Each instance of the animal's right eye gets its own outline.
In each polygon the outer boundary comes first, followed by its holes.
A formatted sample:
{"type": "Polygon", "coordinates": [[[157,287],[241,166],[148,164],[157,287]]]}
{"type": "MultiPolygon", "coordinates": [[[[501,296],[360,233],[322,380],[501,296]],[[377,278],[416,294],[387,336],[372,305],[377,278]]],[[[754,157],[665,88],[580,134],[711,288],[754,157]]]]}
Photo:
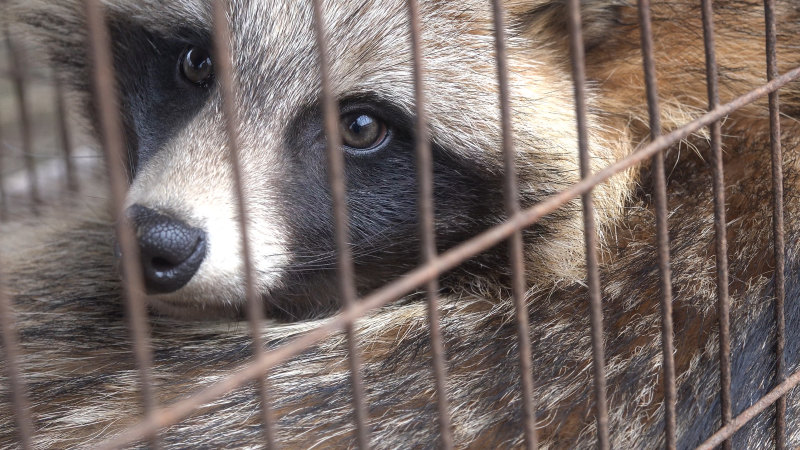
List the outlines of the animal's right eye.
{"type": "Polygon", "coordinates": [[[388,128],[385,123],[372,115],[360,112],[355,112],[341,117],[340,122],[340,128],[344,145],[349,149],[363,153],[367,153],[377,149],[383,145],[389,136],[388,128]]]}
{"type": "Polygon", "coordinates": [[[210,53],[206,49],[190,46],[182,53],[180,64],[180,69],[183,76],[187,81],[202,87],[207,87],[213,78],[213,65],[210,53]]]}

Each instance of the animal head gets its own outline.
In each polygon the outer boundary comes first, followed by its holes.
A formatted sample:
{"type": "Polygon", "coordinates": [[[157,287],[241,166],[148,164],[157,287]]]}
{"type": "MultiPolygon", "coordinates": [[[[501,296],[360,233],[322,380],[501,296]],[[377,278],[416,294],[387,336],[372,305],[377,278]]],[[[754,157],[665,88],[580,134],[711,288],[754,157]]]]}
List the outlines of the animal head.
{"type": "MultiPolygon", "coordinates": [[[[105,1],[132,180],[126,206],[137,232],[151,304],[165,312],[187,316],[225,315],[242,310],[245,301],[237,206],[213,54],[211,4],[204,0],[130,1],[105,1]]],[[[257,286],[272,317],[294,319],[322,314],[337,308],[334,231],[321,108],[319,67],[310,1],[233,0],[229,8],[240,152],[257,286]]],[[[396,277],[420,262],[413,128],[415,105],[407,6],[404,0],[323,1],[330,51],[332,87],[338,101],[346,171],[350,232],[358,288],[363,292],[396,277]]],[[[435,221],[438,248],[444,250],[503,220],[503,165],[491,5],[488,0],[421,1],[427,108],[433,150],[435,221]]],[[[514,135],[522,205],[528,207],[578,180],[577,140],[563,1],[508,1],[508,40],[514,135]]],[[[16,19],[47,48],[53,65],[68,77],[74,90],[85,97],[85,110],[90,111],[90,63],[81,1],[48,2],[39,0],[15,5],[16,19]]],[[[530,284],[580,276],[583,243],[579,209],[573,202],[526,231],[526,264],[530,284]]],[[[480,255],[443,279],[445,288],[454,289],[467,275],[502,280],[507,266],[504,247],[480,255]]],[[[587,46],[612,28],[614,2],[587,1],[587,46]]],[[[619,184],[598,187],[595,193],[601,224],[619,208],[625,193],[619,184]]],[[[591,116],[594,161],[599,168],[620,155],[617,147],[605,141],[591,116]]]]}

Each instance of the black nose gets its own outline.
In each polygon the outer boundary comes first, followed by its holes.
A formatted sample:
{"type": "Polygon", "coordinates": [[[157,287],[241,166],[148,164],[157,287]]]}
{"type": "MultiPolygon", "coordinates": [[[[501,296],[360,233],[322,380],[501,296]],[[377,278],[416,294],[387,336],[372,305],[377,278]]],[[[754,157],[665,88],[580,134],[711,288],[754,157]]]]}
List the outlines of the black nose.
{"type": "Polygon", "coordinates": [[[206,252],[206,233],[201,229],[192,227],[181,221],[140,205],[134,205],[126,211],[136,231],[146,290],[150,293],[167,293],[175,291],[187,284],[196,273],[204,259],[206,252]]]}

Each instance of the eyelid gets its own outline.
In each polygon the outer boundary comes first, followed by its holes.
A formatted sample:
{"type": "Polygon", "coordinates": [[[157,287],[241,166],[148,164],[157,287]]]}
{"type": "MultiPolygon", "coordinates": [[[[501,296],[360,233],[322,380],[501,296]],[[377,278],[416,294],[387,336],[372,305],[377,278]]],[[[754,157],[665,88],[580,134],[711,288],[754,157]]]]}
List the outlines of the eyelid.
{"type": "Polygon", "coordinates": [[[391,127],[390,115],[380,106],[368,101],[342,101],[340,104],[340,117],[349,116],[356,114],[361,114],[370,116],[382,122],[388,126],[386,127],[391,127]]]}

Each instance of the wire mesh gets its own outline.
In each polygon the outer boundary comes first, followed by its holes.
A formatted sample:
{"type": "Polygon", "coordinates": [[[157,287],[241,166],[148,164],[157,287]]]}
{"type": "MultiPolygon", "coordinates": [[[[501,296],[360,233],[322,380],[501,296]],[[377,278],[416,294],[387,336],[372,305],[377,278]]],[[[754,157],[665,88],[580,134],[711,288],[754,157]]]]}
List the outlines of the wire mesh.
{"type": "MultiPolygon", "coordinates": [[[[589,296],[590,300],[598,447],[610,448],[606,385],[602,306],[592,189],[616,174],[653,158],[661,300],[666,448],[676,448],[676,393],[666,189],[663,150],[704,127],[710,127],[713,158],[720,357],[722,427],[698,448],[729,447],[732,434],[774,403],[776,407],[775,436],[777,448],[785,447],[786,393],[800,383],[800,371],[786,378],[783,351],[785,343],[784,236],[782,176],[778,88],[800,78],[800,67],[779,75],[777,67],[774,0],[765,0],[768,82],[727,103],[720,104],[711,0],[702,0],[709,104],[708,113],[666,134],[661,133],[649,0],[639,0],[642,49],[652,141],[636,152],[596,172],[591,171],[586,107],[585,64],[579,0],[569,1],[569,30],[574,82],[581,181],[529,208],[521,210],[517,191],[503,7],[500,1],[493,1],[499,95],[505,174],[506,221],[442,253],[437,255],[434,222],[432,158],[427,125],[419,4],[412,0],[408,4],[416,100],[416,139],[422,264],[400,278],[359,299],[355,287],[350,242],[343,157],[340,150],[337,97],[331,86],[327,37],[320,0],[313,0],[314,21],[320,65],[321,96],[327,140],[330,185],[332,193],[342,311],[320,326],[275,349],[266,352],[261,334],[263,309],[257,293],[248,234],[248,222],[238,142],[235,84],[230,47],[220,44],[230,42],[226,1],[215,1],[214,26],[219,81],[232,171],[236,186],[248,308],[255,358],[221,380],[172,405],[159,407],[156,400],[143,285],[134,236],[123,209],[127,179],[123,162],[125,153],[115,87],[110,42],[100,1],[85,0],[92,58],[93,78],[103,147],[106,153],[117,233],[123,259],[124,283],[145,413],[144,420],[101,444],[98,448],[118,448],[147,438],[153,448],[160,447],[159,430],[177,423],[208,402],[256,380],[259,386],[265,442],[275,449],[275,424],[266,382],[269,370],[343,329],[347,335],[357,441],[362,449],[370,446],[369,414],[354,323],[366,314],[425,285],[427,294],[435,384],[437,394],[441,447],[453,447],[447,392],[446,354],[441,338],[437,277],[466,260],[502,242],[509,241],[514,303],[518,329],[526,446],[534,449],[537,444],[530,334],[526,306],[522,231],[578,196],[582,196],[589,296]],[[728,114],[765,96],[769,95],[773,191],[773,223],[775,270],[775,318],[777,326],[775,388],[736,417],[732,415],[730,392],[730,333],[725,204],[720,122],[728,114]]],[[[10,302],[0,283],[0,324],[22,448],[30,448],[33,432],[17,358],[17,348],[10,302]]],[[[15,59],[12,72],[18,97],[32,208],[40,204],[25,96],[25,80],[15,59]]],[[[78,186],[71,163],[71,145],[60,83],[56,82],[57,103],[69,188],[78,186]]],[[[0,196],[6,206],[0,163],[0,196]]]]}
{"type": "MultiPolygon", "coordinates": [[[[177,423],[191,414],[198,408],[242,386],[266,371],[298,355],[312,346],[343,330],[345,326],[372,311],[409,293],[445,272],[456,267],[466,260],[496,245],[512,236],[515,231],[527,228],[573,199],[579,196],[618,173],[644,162],[673,144],[737,110],[761,98],[794,80],[800,79],[800,68],[795,68],[759,87],[722,105],[681,127],[659,137],[638,151],[596,172],[583,180],[529,208],[523,210],[516,216],[442,253],[432,260],[407,273],[402,277],[365,296],[352,307],[337,314],[320,326],[290,341],[278,348],[268,351],[261,360],[242,365],[236,372],[213,384],[199,390],[191,396],[160,409],[149,419],[132,426],[113,438],[97,446],[102,449],[121,447],[132,443],[157,430],[177,423]]],[[[787,391],[800,383],[800,372],[787,379],[783,392],[787,391]]],[[[766,396],[768,403],[764,408],[775,402],[766,396]]],[[[739,429],[744,423],[736,422],[739,429]]]]}

